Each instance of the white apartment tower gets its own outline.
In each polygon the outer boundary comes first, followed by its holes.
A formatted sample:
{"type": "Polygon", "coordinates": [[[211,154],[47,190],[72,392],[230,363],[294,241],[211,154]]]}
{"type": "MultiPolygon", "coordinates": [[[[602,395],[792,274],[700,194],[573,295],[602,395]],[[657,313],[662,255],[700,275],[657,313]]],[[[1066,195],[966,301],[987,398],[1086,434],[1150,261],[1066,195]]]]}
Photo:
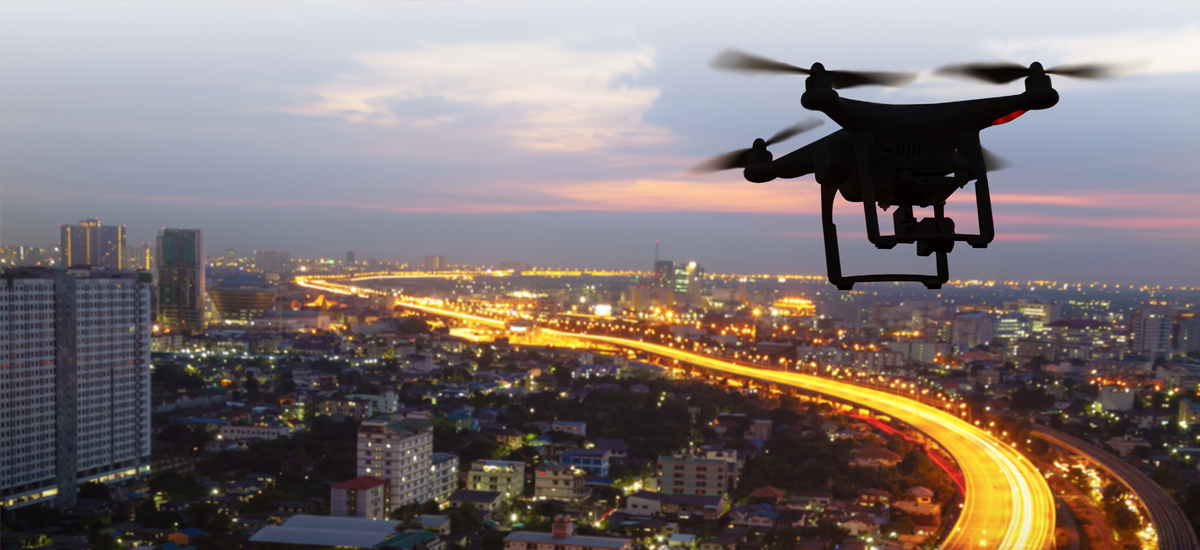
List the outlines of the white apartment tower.
{"type": "Polygon", "coordinates": [[[1134,312],[1131,316],[1131,324],[1130,345],[1132,353],[1141,354],[1156,351],[1171,351],[1171,336],[1173,321],[1169,311],[1152,308],[1144,308],[1134,312]]]}
{"type": "Polygon", "coordinates": [[[406,504],[421,503],[434,498],[432,482],[434,469],[432,458],[433,436],[432,424],[429,420],[397,418],[381,415],[363,421],[358,432],[357,457],[357,475],[390,480],[390,501],[387,505],[388,512],[406,504]]]}
{"type": "Polygon", "coordinates": [[[9,509],[52,499],[61,507],[75,503],[78,484],[89,482],[115,483],[150,472],[150,339],[151,327],[149,274],[111,271],[95,268],[67,269],[19,268],[6,271],[0,279],[0,442],[0,504],[9,509]]]}

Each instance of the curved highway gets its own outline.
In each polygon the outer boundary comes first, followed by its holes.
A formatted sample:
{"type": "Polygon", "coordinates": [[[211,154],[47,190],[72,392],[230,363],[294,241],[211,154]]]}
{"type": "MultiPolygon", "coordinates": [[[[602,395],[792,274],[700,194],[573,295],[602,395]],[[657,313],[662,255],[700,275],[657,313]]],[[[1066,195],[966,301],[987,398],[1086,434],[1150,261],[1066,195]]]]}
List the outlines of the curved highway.
{"type": "Polygon", "coordinates": [[[1050,489],[1039,471],[1018,453],[981,430],[950,414],[907,398],[838,381],[796,373],[749,368],[674,348],[630,339],[542,330],[549,333],[605,343],[643,351],[689,363],[711,370],[804,389],[862,405],[888,414],[927,434],[941,445],[960,464],[966,483],[965,502],[957,523],[942,548],[1051,549],[1054,543],[1055,506],[1050,489]]]}
{"type": "Polygon", "coordinates": [[[1087,458],[1120,482],[1138,497],[1149,514],[1158,538],[1158,549],[1163,550],[1200,550],[1196,534],[1184,513],[1164,490],[1139,470],[1125,461],[1092,444],[1044,426],[1034,424],[1033,429],[1036,435],[1057,446],[1087,458]]]}
{"type": "MultiPolygon", "coordinates": [[[[555,331],[542,328],[542,333],[603,343],[647,352],[733,375],[805,389],[881,411],[923,432],[936,441],[956,460],[963,472],[966,488],[965,501],[957,522],[941,547],[949,548],[1049,550],[1054,546],[1055,507],[1052,494],[1042,474],[1018,453],[981,430],[950,414],[907,398],[834,380],[794,373],[750,368],[670,347],[622,338],[555,331]]],[[[408,304],[399,304],[416,310],[477,322],[497,328],[506,326],[500,321],[438,308],[408,304]]]]}

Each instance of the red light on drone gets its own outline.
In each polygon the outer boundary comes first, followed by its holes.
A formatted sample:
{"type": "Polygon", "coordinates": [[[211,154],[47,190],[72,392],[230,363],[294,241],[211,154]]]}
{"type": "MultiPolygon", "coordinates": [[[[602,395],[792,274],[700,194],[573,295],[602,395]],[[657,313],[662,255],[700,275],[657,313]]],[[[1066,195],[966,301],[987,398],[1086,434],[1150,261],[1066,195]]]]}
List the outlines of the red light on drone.
{"type": "Polygon", "coordinates": [[[1003,117],[997,119],[993,121],[992,125],[1001,125],[1009,122],[1021,116],[1027,112],[1026,110],[1020,110],[1011,113],[1003,117]]]}

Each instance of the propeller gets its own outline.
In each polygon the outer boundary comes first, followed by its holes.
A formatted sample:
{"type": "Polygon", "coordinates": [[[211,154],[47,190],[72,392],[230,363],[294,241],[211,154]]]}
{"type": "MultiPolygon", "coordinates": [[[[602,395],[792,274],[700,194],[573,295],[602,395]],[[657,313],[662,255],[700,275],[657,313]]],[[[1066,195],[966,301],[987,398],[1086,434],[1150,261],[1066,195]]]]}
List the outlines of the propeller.
{"type": "MultiPolygon", "coordinates": [[[[992,62],[990,63],[975,63],[949,66],[938,69],[937,74],[972,78],[996,84],[1005,84],[1037,73],[1041,66],[1037,62],[1028,67],[1010,62],[992,62]]],[[[1114,78],[1137,71],[1145,65],[1141,63],[1094,63],[1092,64],[1062,65],[1042,70],[1046,74],[1051,74],[1075,78],[1094,79],[1114,78]]]]}
{"type": "Polygon", "coordinates": [[[709,63],[713,68],[754,74],[761,73],[786,73],[810,75],[817,71],[821,71],[829,77],[833,88],[840,89],[866,85],[902,86],[912,82],[916,77],[916,73],[906,72],[880,72],[824,70],[818,63],[811,70],[736,50],[730,49],[721,53],[709,63]]]}
{"type": "Polygon", "coordinates": [[[994,153],[986,148],[981,148],[984,162],[988,172],[992,172],[1006,169],[1015,166],[1012,162],[994,153]]]}
{"type": "MultiPolygon", "coordinates": [[[[753,149],[747,148],[733,151],[712,158],[692,168],[689,172],[695,174],[708,173],[737,168],[745,168],[748,163],[748,153],[753,149]]],[[[776,133],[764,142],[764,147],[768,147],[820,126],[824,123],[822,119],[812,119],[807,121],[803,121],[776,133]]]]}

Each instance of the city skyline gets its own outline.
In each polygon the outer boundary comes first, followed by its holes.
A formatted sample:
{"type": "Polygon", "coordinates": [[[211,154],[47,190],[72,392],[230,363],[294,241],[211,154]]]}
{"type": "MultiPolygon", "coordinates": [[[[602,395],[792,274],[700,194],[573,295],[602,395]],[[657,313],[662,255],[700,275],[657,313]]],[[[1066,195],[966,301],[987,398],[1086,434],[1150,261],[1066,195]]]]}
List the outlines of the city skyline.
{"type": "MultiPolygon", "coordinates": [[[[233,8],[217,5],[79,5],[68,11],[31,4],[10,5],[3,27],[1,164],[5,170],[0,222],[3,244],[40,245],[53,241],[58,225],[96,217],[129,228],[129,243],[149,242],[159,227],[203,228],[210,253],[273,248],[305,255],[416,262],[429,253],[476,265],[515,260],[534,264],[646,269],[658,239],[665,258],[697,261],[714,272],[823,273],[816,184],[810,178],[749,185],[735,171],[702,177],[683,174],[694,163],[815,115],[798,107],[802,78],[746,78],[713,72],[706,64],[719,50],[732,45],[802,65],[818,60],[842,69],[925,70],[916,84],[902,89],[854,89],[846,96],[869,101],[919,103],[993,96],[1021,86],[989,87],[930,76],[929,69],[955,62],[998,59],[1057,62],[1147,60],[1146,71],[1120,80],[1097,82],[1054,81],[1062,96],[1059,106],[983,133],[984,144],[1017,165],[993,176],[999,238],[987,251],[960,247],[951,259],[953,279],[1054,279],[1121,283],[1191,284],[1200,270],[1196,182],[1194,108],[1187,100],[1200,85],[1200,63],[1187,54],[1200,44],[1200,11],[1190,4],[1107,4],[1103,9],[1067,2],[1040,8],[1037,19],[1012,9],[972,9],[989,17],[931,15],[932,9],[874,6],[875,17],[833,7],[765,6],[765,13],[726,13],[701,5],[680,13],[652,5],[634,17],[611,5],[474,7],[470,13],[442,4],[305,5],[282,13],[275,4],[233,8]],[[907,30],[924,21],[939,33],[912,41],[907,30]]],[[[907,247],[876,252],[863,240],[855,207],[842,202],[846,272],[929,270],[907,247]]],[[[956,195],[949,209],[966,231],[974,224],[969,189],[956,195]]],[[[774,149],[778,156],[836,129],[830,124],[774,149]]]]}

